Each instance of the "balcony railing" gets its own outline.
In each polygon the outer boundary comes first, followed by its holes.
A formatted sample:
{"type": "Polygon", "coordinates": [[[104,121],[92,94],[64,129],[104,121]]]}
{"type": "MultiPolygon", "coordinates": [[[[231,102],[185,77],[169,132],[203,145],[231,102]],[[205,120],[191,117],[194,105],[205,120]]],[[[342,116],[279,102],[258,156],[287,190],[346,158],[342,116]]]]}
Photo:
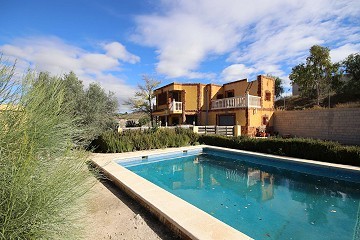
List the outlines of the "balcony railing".
{"type": "Polygon", "coordinates": [[[174,113],[178,113],[182,112],[182,102],[172,101],[170,104],[170,111],[174,113]]]}
{"type": "Polygon", "coordinates": [[[248,94],[244,96],[243,96],[227,98],[215,100],[212,101],[212,104],[211,109],[217,109],[236,108],[246,108],[244,107],[253,108],[261,108],[261,106],[260,101],[261,97],[249,95],[248,94]]]}

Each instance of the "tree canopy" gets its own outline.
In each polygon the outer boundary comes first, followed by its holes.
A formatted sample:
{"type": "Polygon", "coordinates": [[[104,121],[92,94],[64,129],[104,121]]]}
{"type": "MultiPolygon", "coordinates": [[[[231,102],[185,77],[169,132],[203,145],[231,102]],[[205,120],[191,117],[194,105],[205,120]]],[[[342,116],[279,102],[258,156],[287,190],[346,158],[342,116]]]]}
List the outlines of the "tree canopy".
{"type": "Polygon", "coordinates": [[[154,90],[158,87],[161,82],[161,81],[147,75],[143,75],[143,79],[144,83],[142,84],[138,84],[138,91],[135,92],[135,97],[131,98],[130,98],[123,104],[130,106],[131,110],[137,112],[142,112],[147,114],[150,118],[152,121],[153,105],[153,101],[155,98],[154,90]]]}
{"type": "Polygon", "coordinates": [[[352,92],[356,94],[360,94],[360,51],[359,53],[351,54],[342,62],[342,65],[344,69],[344,73],[349,77],[349,80],[347,84],[347,90],[352,92]]]}
{"type": "Polygon", "coordinates": [[[82,139],[85,145],[100,135],[104,130],[113,129],[116,123],[115,120],[115,116],[118,106],[118,101],[112,92],[106,93],[104,89],[97,83],[90,83],[88,87],[84,88],[82,81],[78,79],[75,73],[71,72],[69,74],[65,74],[62,78],[66,87],[65,96],[65,103],[71,111],[79,126],[83,130],[82,139]]]}
{"type": "Polygon", "coordinates": [[[50,75],[50,73],[45,72],[41,72],[34,83],[35,85],[44,84],[51,84],[56,81],[61,80],[64,87],[64,100],[62,103],[62,108],[67,109],[72,116],[80,132],[81,130],[80,138],[77,142],[85,146],[87,145],[104,131],[109,129],[113,129],[116,123],[115,120],[115,116],[118,106],[117,100],[112,92],[106,93],[104,89],[102,89],[100,85],[96,83],[90,83],[86,89],[81,80],[79,80],[75,73],[71,72],[59,78],[50,75]]]}
{"type": "Polygon", "coordinates": [[[323,94],[335,88],[339,81],[338,81],[340,76],[339,69],[339,64],[332,64],[330,56],[330,48],[324,47],[317,45],[315,45],[310,48],[310,55],[306,59],[306,64],[302,63],[292,68],[292,71],[289,77],[292,82],[297,84],[301,89],[301,94],[310,97],[316,96],[318,106],[320,103],[320,99],[323,94]]]}
{"type": "Polygon", "coordinates": [[[276,98],[280,97],[283,92],[284,94],[284,89],[282,85],[283,81],[280,77],[274,76],[269,74],[266,76],[273,78],[275,81],[275,96],[276,98]]]}

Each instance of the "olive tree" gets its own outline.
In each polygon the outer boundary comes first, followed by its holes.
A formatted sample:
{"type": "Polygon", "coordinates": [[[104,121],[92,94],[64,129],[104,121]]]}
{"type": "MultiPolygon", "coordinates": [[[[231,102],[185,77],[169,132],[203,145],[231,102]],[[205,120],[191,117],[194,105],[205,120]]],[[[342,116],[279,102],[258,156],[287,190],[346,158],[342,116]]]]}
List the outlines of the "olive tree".
{"type": "Polygon", "coordinates": [[[116,124],[115,119],[115,113],[118,107],[118,102],[113,93],[111,92],[107,93],[102,89],[100,85],[96,83],[91,83],[87,89],[85,89],[83,98],[79,104],[80,107],[79,116],[81,120],[81,125],[84,129],[84,136],[85,140],[92,140],[99,136],[103,132],[110,129],[114,129],[116,124]]]}

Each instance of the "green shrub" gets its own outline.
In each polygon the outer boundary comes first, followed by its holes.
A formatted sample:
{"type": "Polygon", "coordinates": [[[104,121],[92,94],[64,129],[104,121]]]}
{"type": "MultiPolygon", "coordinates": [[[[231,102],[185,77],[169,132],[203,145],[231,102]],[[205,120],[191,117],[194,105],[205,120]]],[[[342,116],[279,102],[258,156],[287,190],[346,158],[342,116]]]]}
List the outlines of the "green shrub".
{"type": "Polygon", "coordinates": [[[0,68],[0,99],[2,103],[6,102],[9,107],[0,113],[0,239],[78,239],[78,222],[81,205],[80,199],[89,187],[89,174],[85,163],[86,153],[74,149],[76,145],[72,141],[78,138],[79,131],[74,125],[74,119],[67,111],[63,102],[65,89],[62,81],[58,79],[40,79],[34,74],[28,74],[23,83],[15,82],[13,72],[5,64],[1,63],[0,68]]]}
{"type": "Polygon", "coordinates": [[[138,122],[139,122],[139,126],[144,126],[149,124],[150,122],[150,117],[146,115],[146,116],[140,118],[138,122]]]}
{"type": "Polygon", "coordinates": [[[326,141],[311,139],[293,138],[289,139],[275,138],[261,139],[242,137],[228,137],[212,135],[201,135],[199,141],[204,144],[237,149],[285,156],[307,159],[335,163],[360,166],[360,147],[356,146],[345,146],[335,142],[326,141]]]}
{"type": "Polygon", "coordinates": [[[164,148],[171,147],[178,147],[190,145],[194,145],[198,140],[198,135],[190,129],[177,128],[173,129],[169,128],[151,128],[144,131],[139,129],[137,130],[129,130],[122,133],[118,133],[114,131],[106,131],[95,140],[92,142],[91,146],[95,152],[123,152],[143,150],[164,148]]]}

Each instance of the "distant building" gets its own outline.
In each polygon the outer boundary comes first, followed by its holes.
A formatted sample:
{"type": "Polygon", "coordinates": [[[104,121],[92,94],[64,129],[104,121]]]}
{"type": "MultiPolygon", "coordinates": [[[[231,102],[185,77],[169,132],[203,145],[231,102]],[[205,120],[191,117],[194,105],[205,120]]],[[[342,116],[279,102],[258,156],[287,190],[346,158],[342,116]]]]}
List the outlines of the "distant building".
{"type": "Polygon", "coordinates": [[[300,95],[300,93],[299,86],[295,83],[293,83],[292,86],[292,95],[295,96],[300,95]]]}
{"type": "Polygon", "coordinates": [[[270,77],[259,75],[255,81],[249,82],[245,79],[227,83],[222,85],[194,83],[172,83],[155,90],[156,98],[156,105],[153,115],[156,116],[162,125],[192,124],[201,125],[218,125],[223,126],[242,125],[242,134],[251,135],[255,135],[257,128],[271,128],[273,125],[272,116],[274,111],[275,83],[274,79],[270,77]]]}

